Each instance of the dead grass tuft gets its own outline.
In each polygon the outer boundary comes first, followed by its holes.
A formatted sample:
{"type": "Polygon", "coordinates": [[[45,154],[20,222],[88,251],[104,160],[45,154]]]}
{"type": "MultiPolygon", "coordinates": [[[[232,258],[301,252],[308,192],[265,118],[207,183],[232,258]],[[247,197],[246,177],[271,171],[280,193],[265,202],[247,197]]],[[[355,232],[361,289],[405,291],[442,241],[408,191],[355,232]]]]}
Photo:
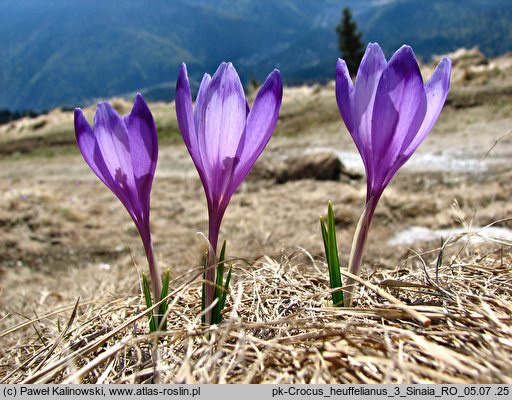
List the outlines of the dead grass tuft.
{"type": "Polygon", "coordinates": [[[223,323],[206,329],[200,325],[200,282],[194,277],[170,293],[169,332],[149,336],[143,300],[138,296],[124,297],[103,294],[96,298],[51,311],[5,329],[0,335],[3,344],[0,356],[1,383],[281,383],[512,383],[512,256],[509,244],[500,244],[487,251],[482,244],[472,245],[467,240],[456,251],[452,241],[440,256],[424,255],[428,262],[416,255],[394,271],[377,270],[366,274],[358,288],[355,308],[331,308],[325,264],[302,251],[278,260],[265,257],[249,265],[236,262],[236,272],[223,323]],[[311,265],[300,264],[305,254],[311,258],[311,265]]]}

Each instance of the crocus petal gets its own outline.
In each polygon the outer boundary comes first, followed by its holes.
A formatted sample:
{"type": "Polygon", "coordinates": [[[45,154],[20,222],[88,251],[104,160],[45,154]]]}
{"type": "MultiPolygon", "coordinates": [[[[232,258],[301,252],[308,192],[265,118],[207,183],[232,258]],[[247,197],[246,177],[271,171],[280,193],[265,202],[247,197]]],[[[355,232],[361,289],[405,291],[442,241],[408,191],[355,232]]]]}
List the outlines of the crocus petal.
{"type": "Polygon", "coordinates": [[[96,132],[92,130],[84,115],[80,109],[75,109],[75,130],[78,146],[85,160],[93,171],[107,187],[109,187],[125,206],[135,220],[133,203],[130,197],[118,184],[111,172],[111,168],[106,163],[100,147],[98,143],[96,132]]]}
{"type": "Polygon", "coordinates": [[[351,134],[361,156],[363,161],[368,178],[368,182],[372,182],[375,168],[373,164],[371,130],[372,115],[377,87],[382,74],[386,66],[386,59],[379,45],[375,43],[370,43],[367,47],[359,68],[353,93],[351,95],[352,111],[354,130],[351,134]]]}
{"type": "Polygon", "coordinates": [[[282,97],[282,84],[279,72],[276,70],[270,74],[257,95],[251,111],[238,75],[232,63],[222,63],[212,78],[206,73],[200,86],[194,111],[192,112],[190,89],[185,66],[181,68],[177,83],[176,106],[178,121],[184,140],[195,163],[203,184],[207,199],[210,220],[209,231],[209,240],[215,247],[222,217],[232,195],[248,173],[267,143],[276,125],[282,97]]]}
{"type": "Polygon", "coordinates": [[[359,68],[356,79],[353,103],[354,124],[359,133],[360,137],[357,141],[366,147],[371,145],[371,111],[374,106],[375,96],[381,76],[386,66],[386,59],[379,45],[375,43],[370,43],[367,47],[359,68]]]}
{"type": "Polygon", "coordinates": [[[155,122],[149,109],[142,96],[143,95],[137,94],[131,112],[124,117],[124,121],[127,129],[131,153],[133,171],[136,178],[140,178],[148,174],[152,177],[156,168],[156,163],[158,156],[158,140],[155,122]]]}
{"type": "Polygon", "coordinates": [[[178,125],[182,133],[182,137],[191,155],[194,162],[198,152],[197,145],[197,138],[194,121],[192,107],[192,99],[186,66],[183,63],[180,68],[176,85],[175,104],[178,125]]]}
{"type": "Polygon", "coordinates": [[[128,135],[131,158],[131,162],[136,186],[137,186],[139,201],[144,204],[143,210],[149,212],[149,205],[150,193],[158,156],[158,139],[155,122],[149,109],[142,96],[143,95],[137,94],[131,112],[124,117],[124,122],[126,126],[128,135]]]}
{"type": "Polygon", "coordinates": [[[208,154],[208,159],[202,159],[210,167],[223,165],[225,159],[234,157],[245,126],[246,116],[246,98],[239,77],[231,63],[222,63],[209,83],[204,101],[204,117],[198,119],[205,124],[205,132],[199,138],[200,145],[203,155],[208,154]]]}
{"type": "Polygon", "coordinates": [[[204,74],[199,89],[196,99],[196,103],[194,111],[194,121],[197,131],[204,131],[204,125],[205,120],[204,116],[206,111],[206,106],[205,102],[207,97],[208,90],[212,77],[208,74],[204,74]]]}
{"type": "Polygon", "coordinates": [[[204,188],[209,204],[212,198],[210,179],[205,175],[209,172],[205,168],[202,159],[202,153],[199,146],[198,135],[199,132],[204,133],[204,110],[205,110],[204,101],[211,77],[206,74],[203,78],[196,101],[196,105],[194,111],[192,108],[192,99],[190,87],[186,65],[183,63],[180,68],[176,88],[175,104],[178,123],[185,144],[197,170],[204,188]],[[203,118],[199,118],[202,112],[203,118]]]}
{"type": "Polygon", "coordinates": [[[262,152],[270,139],[273,132],[276,126],[282,99],[283,87],[279,70],[274,70],[267,78],[257,94],[252,108],[249,112],[245,129],[236,157],[240,162],[237,167],[234,180],[232,181],[233,191],[238,187],[248,174],[255,162],[262,152]]]}
{"type": "Polygon", "coordinates": [[[120,189],[132,195],[137,192],[133,171],[130,144],[127,129],[123,120],[110,104],[106,103],[99,103],[96,110],[94,121],[94,132],[101,154],[110,174],[120,189]]]}
{"type": "Polygon", "coordinates": [[[427,106],[426,113],[422,124],[418,132],[410,142],[405,141],[393,166],[389,171],[383,185],[387,185],[398,170],[406,163],[426,137],[435,123],[442,109],[449,91],[451,68],[451,61],[444,58],[436,68],[431,78],[425,87],[427,106]]]}
{"type": "Polygon", "coordinates": [[[110,174],[103,161],[99,167],[95,161],[94,153],[97,148],[97,142],[92,129],[80,108],[76,108],[74,112],[74,124],[77,143],[81,153],[86,162],[97,176],[108,186],[105,174],[110,178],[110,174]]]}
{"type": "Polygon", "coordinates": [[[406,149],[405,148],[404,153],[410,156],[424,140],[437,120],[446,100],[450,88],[451,60],[444,58],[437,66],[432,76],[425,86],[427,104],[427,108],[424,120],[417,134],[406,149]]]}
{"type": "Polygon", "coordinates": [[[212,198],[223,199],[225,188],[230,185],[237,162],[236,153],[244,130],[246,118],[246,99],[239,77],[231,63],[222,63],[209,83],[205,92],[205,96],[200,105],[203,110],[198,109],[198,124],[195,128],[202,133],[197,136],[206,177],[212,198]]]}
{"type": "Polygon", "coordinates": [[[426,98],[420,71],[412,50],[409,46],[403,46],[392,57],[382,74],[375,96],[372,120],[372,152],[374,167],[374,173],[372,187],[376,190],[383,189],[384,181],[390,179],[387,173],[395,162],[404,143],[410,143],[418,131],[423,121],[426,111],[426,98]],[[379,167],[377,171],[377,162],[379,167]]]}
{"type": "Polygon", "coordinates": [[[335,87],[336,99],[339,110],[347,129],[350,132],[359,150],[360,147],[360,142],[358,132],[357,134],[353,118],[352,102],[354,89],[352,81],[345,61],[341,59],[338,59],[336,65],[336,78],[335,87]]]}

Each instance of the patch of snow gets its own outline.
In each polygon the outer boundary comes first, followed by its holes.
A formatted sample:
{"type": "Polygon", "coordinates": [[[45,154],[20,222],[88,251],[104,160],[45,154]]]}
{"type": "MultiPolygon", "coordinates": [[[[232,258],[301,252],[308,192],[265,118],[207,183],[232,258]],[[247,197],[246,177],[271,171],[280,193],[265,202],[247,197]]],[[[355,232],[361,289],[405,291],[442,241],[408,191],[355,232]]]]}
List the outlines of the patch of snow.
{"type": "MultiPolygon", "coordinates": [[[[425,171],[432,172],[482,172],[488,169],[488,164],[485,160],[474,158],[470,158],[453,154],[417,153],[410,158],[402,168],[419,172],[425,171]]],[[[332,147],[325,146],[323,147],[310,147],[303,152],[306,154],[321,152],[333,152],[337,154],[340,159],[347,168],[359,171],[364,171],[364,166],[359,153],[355,152],[340,151],[332,147]]]]}
{"type": "Polygon", "coordinates": [[[460,235],[464,235],[463,239],[472,243],[479,243],[491,240],[496,240],[512,242],[512,230],[507,228],[491,226],[487,227],[454,228],[433,230],[425,227],[417,226],[412,226],[396,233],[386,244],[394,246],[399,245],[411,245],[418,242],[427,241],[436,241],[445,240],[451,237],[460,235]]]}

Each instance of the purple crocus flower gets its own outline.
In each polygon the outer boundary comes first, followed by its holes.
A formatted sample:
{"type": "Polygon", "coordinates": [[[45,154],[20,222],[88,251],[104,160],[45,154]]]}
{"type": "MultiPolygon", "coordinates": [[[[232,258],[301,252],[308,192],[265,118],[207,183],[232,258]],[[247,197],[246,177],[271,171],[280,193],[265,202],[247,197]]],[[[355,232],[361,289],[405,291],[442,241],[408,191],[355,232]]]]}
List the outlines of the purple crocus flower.
{"type": "MultiPolygon", "coordinates": [[[[222,218],[232,195],[246,177],[269,140],[276,125],[282,98],[282,84],[279,71],[275,70],[270,74],[257,94],[252,109],[249,108],[239,76],[231,63],[222,63],[213,76],[205,74],[202,80],[193,111],[191,94],[186,65],[182,64],[176,86],[176,110],[179,126],[185,143],[198,172],[203,185],[208,204],[209,224],[208,238],[213,251],[209,258],[209,267],[206,271],[205,278],[207,282],[215,282],[215,255],[222,218]]],[[[207,283],[205,298],[206,308],[212,303],[214,286],[207,283]]]]}
{"type": "Polygon", "coordinates": [[[430,80],[424,85],[419,67],[411,47],[403,45],[388,62],[378,44],[372,42],[367,48],[357,74],[354,86],[345,62],[339,58],[336,68],[336,99],[342,117],[363,160],[367,177],[367,187],[366,206],[354,236],[348,270],[354,274],[358,273],[368,232],[376,206],[384,190],[398,170],[402,167],[427,136],[437,119],[445,102],[450,87],[451,61],[445,58],[437,66],[430,80]]]}
{"type": "Polygon", "coordinates": [[[116,195],[126,208],[135,223],[142,239],[149,265],[153,291],[155,302],[160,300],[160,294],[162,286],[161,278],[158,272],[152,246],[149,218],[150,210],[150,193],[158,156],[158,141],[155,123],[152,115],[142,96],[137,94],[131,112],[122,118],[109,103],[98,103],[94,118],[94,129],[92,129],[82,112],[79,108],[75,109],[74,120],[75,130],[78,146],[86,162],[103,183],[116,195]]]}

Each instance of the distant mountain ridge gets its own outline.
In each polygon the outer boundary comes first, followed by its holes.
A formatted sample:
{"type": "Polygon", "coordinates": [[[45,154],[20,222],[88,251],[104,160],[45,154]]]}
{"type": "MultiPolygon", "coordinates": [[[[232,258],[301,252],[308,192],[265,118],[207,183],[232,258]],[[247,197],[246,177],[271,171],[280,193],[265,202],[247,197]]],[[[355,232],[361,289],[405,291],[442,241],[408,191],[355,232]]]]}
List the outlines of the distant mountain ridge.
{"type": "Polygon", "coordinates": [[[171,99],[178,69],[181,62],[187,63],[191,81],[197,85],[204,72],[214,73],[220,61],[233,61],[245,84],[251,79],[262,81],[273,68],[280,67],[285,82],[289,84],[333,79],[335,60],[339,56],[334,28],[339,21],[342,7],[350,6],[366,41],[378,41],[389,55],[403,43],[411,44],[419,57],[427,60],[433,55],[477,44],[486,55],[493,56],[512,50],[512,6],[510,0],[361,0],[216,0],[154,0],[147,2],[120,0],[54,0],[48,3],[37,0],[0,0],[0,109],[23,110],[27,109],[42,110],[60,106],[71,107],[85,105],[100,99],[142,91],[148,99],[171,99]]]}

